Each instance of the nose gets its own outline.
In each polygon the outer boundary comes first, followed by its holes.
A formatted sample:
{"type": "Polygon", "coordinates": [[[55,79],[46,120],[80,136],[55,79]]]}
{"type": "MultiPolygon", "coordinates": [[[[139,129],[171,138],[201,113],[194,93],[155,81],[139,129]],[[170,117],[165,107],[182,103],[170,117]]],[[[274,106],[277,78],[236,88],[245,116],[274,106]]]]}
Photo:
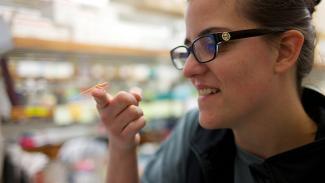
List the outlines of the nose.
{"type": "Polygon", "coordinates": [[[184,66],[183,71],[183,73],[184,77],[189,78],[193,77],[193,76],[201,73],[204,72],[204,68],[206,67],[205,64],[203,64],[199,63],[193,55],[194,54],[190,54],[190,55],[187,59],[184,66]]]}

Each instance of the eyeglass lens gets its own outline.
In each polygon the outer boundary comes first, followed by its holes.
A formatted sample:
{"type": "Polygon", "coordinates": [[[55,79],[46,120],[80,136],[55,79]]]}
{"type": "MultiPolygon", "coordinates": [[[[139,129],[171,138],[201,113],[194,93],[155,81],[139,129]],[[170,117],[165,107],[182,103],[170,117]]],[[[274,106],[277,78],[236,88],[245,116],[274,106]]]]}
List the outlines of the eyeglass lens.
{"type": "Polygon", "coordinates": [[[188,57],[190,53],[186,47],[182,46],[178,47],[173,50],[172,49],[171,55],[173,63],[177,69],[182,69],[184,67],[186,60],[188,57]]]}
{"type": "Polygon", "coordinates": [[[209,61],[214,58],[215,53],[216,49],[216,44],[214,39],[212,35],[208,35],[208,36],[201,37],[200,39],[196,40],[193,44],[193,48],[195,55],[199,62],[205,62],[209,61]]]}
{"type": "MultiPolygon", "coordinates": [[[[193,47],[192,47],[194,55],[198,62],[207,62],[213,60],[215,57],[217,49],[217,46],[214,38],[212,35],[209,35],[201,37],[193,42],[193,47]]],[[[183,46],[180,46],[171,51],[171,56],[174,64],[176,68],[181,69],[183,68],[187,59],[190,54],[190,49],[183,46]]]]}

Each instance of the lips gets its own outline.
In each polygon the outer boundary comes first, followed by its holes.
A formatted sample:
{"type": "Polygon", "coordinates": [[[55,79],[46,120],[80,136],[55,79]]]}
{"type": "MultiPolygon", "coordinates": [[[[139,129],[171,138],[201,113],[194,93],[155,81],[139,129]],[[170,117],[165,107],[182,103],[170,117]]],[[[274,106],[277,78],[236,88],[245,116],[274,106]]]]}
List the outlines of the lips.
{"type": "Polygon", "coordinates": [[[205,96],[218,93],[219,91],[220,93],[220,89],[216,88],[200,88],[202,89],[198,89],[198,92],[200,96],[205,96]]]}
{"type": "Polygon", "coordinates": [[[211,83],[209,84],[205,82],[195,79],[197,78],[192,78],[191,83],[192,81],[193,87],[194,85],[197,90],[200,97],[201,96],[206,96],[216,94],[222,91],[221,90],[221,88],[220,90],[219,85],[215,84],[211,84],[211,83]]]}

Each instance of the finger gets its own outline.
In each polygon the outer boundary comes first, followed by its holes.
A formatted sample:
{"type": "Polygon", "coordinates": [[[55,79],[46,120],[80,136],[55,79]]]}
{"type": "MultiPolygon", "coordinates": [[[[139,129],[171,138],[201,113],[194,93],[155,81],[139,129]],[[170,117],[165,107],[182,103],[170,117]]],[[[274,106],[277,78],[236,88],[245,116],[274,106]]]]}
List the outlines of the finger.
{"type": "Polygon", "coordinates": [[[130,105],[132,106],[128,106],[121,114],[117,116],[114,123],[108,124],[110,129],[112,130],[114,134],[120,134],[123,130],[129,123],[138,119],[143,116],[143,112],[141,108],[134,105],[130,105]]]}
{"type": "Polygon", "coordinates": [[[126,137],[130,137],[135,135],[144,127],[146,123],[145,124],[145,120],[144,116],[143,116],[138,119],[128,124],[123,130],[121,134],[122,136],[126,137]]]}
{"type": "Polygon", "coordinates": [[[130,89],[130,92],[133,96],[134,94],[134,96],[139,103],[142,99],[142,89],[138,87],[134,87],[130,89]]]}
{"type": "MultiPolygon", "coordinates": [[[[136,99],[135,98],[132,94],[125,92],[121,91],[113,98],[109,100],[106,104],[102,102],[101,98],[104,97],[101,93],[94,93],[94,94],[97,98],[98,108],[97,106],[100,116],[101,121],[107,126],[107,128],[114,130],[116,134],[121,132],[121,129],[129,122],[137,118],[133,117],[135,118],[129,118],[135,116],[132,113],[131,107],[129,110],[125,110],[131,106],[136,107],[137,103],[136,99]],[[120,116],[124,117],[121,120],[120,116]]],[[[132,112],[136,114],[138,113],[136,112],[132,112]]],[[[105,98],[102,100],[106,101],[105,98]]]]}
{"type": "Polygon", "coordinates": [[[105,90],[97,88],[94,88],[91,92],[91,94],[94,98],[96,102],[97,106],[98,109],[102,109],[104,108],[110,103],[112,96],[105,91],[105,90]]]}
{"type": "Polygon", "coordinates": [[[110,105],[113,106],[114,106],[111,110],[111,114],[112,114],[117,117],[117,116],[125,110],[128,106],[133,105],[137,105],[138,103],[135,97],[130,93],[124,91],[120,91],[110,102],[110,105]]]}

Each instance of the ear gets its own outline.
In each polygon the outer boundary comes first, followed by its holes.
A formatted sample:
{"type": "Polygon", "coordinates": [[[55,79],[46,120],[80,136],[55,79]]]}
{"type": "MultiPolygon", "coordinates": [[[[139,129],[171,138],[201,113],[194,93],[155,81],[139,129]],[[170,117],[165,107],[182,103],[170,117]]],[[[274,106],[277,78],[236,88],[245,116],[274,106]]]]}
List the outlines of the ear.
{"type": "Polygon", "coordinates": [[[280,38],[278,50],[278,56],[274,66],[274,69],[275,73],[282,73],[294,67],[300,54],[301,49],[304,42],[304,38],[303,34],[299,31],[295,30],[290,30],[283,33],[283,34],[280,38]]]}

